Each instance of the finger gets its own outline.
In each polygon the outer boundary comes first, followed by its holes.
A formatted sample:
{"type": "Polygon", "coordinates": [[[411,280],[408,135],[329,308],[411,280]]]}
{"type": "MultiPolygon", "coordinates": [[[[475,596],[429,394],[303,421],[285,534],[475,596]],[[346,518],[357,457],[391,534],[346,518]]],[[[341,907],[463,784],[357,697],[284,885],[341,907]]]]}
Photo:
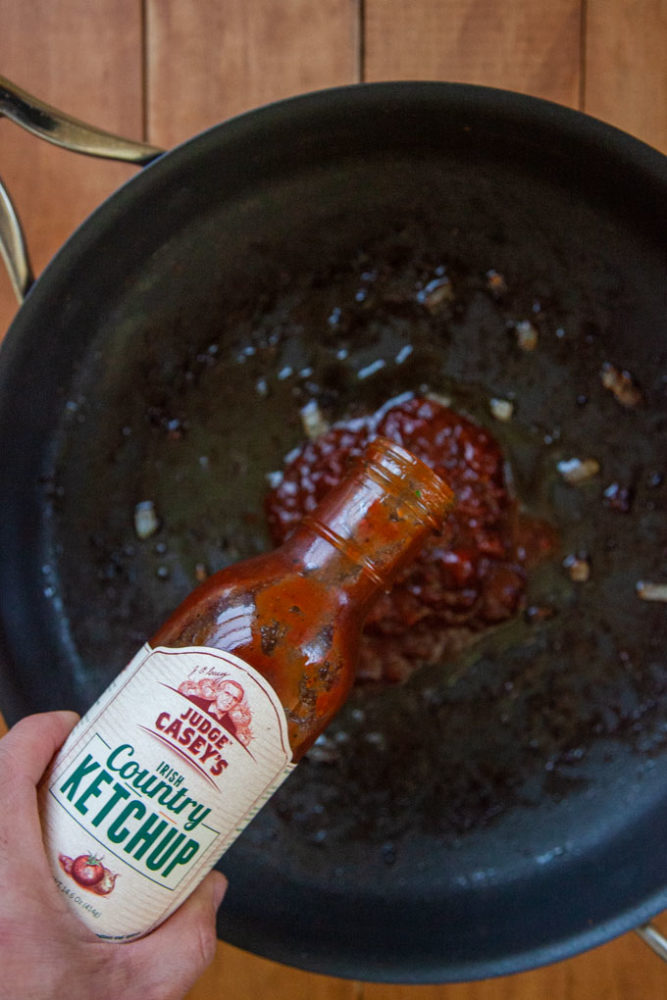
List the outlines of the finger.
{"type": "Polygon", "coordinates": [[[9,779],[26,778],[36,787],[54,755],[64,742],[79,718],[76,713],[68,711],[56,711],[27,716],[14,725],[0,741],[0,779],[9,779]]]}
{"type": "MultiPolygon", "coordinates": [[[[76,713],[63,711],[38,714],[26,717],[18,722],[0,741],[0,800],[4,806],[0,813],[0,879],[8,873],[7,862],[20,867],[29,858],[30,870],[40,873],[37,882],[55,892],[44,851],[38,814],[36,786],[54,755],[78,720],[76,713]]],[[[8,888],[3,882],[2,893],[8,888]]]]}
{"type": "Polygon", "coordinates": [[[180,1000],[214,959],[217,941],[215,916],[227,888],[227,881],[221,873],[215,870],[210,872],[196,890],[168,920],[148,936],[123,949],[132,950],[133,980],[150,986],[164,1000],[180,1000]]]}

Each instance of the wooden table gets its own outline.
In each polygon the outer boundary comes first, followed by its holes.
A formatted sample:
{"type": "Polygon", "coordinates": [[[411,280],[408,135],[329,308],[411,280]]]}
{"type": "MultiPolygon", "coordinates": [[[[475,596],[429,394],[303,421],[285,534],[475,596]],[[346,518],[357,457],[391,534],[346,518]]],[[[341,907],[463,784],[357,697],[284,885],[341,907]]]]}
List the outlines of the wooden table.
{"type": "MultiPolygon", "coordinates": [[[[0,72],[54,105],[109,130],[168,147],[233,114],[271,100],[304,91],[362,80],[433,79],[481,83],[530,93],[585,110],[616,125],[667,152],[667,5],[664,0],[413,0],[94,0],[0,0],[0,72]]],[[[483,983],[433,987],[403,987],[361,984],[307,974],[250,956],[221,944],[215,962],[189,995],[189,1000],[247,1000],[270,996],[274,1000],[565,1000],[642,1000],[667,998],[667,969],[630,934],[593,952],[549,968],[483,983]]],[[[0,171],[20,211],[37,273],[76,226],[133,171],[130,167],[79,158],[34,140],[8,122],[0,120],[0,171]]],[[[16,308],[6,275],[0,272],[0,332],[7,328],[16,308]]]]}

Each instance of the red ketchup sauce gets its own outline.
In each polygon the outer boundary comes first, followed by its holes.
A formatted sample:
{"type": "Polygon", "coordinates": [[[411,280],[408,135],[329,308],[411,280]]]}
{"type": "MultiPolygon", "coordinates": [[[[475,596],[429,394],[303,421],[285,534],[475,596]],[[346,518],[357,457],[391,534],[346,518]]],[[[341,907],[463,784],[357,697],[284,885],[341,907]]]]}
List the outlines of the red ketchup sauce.
{"type": "Polygon", "coordinates": [[[503,453],[490,433],[458,413],[430,399],[411,398],[379,413],[336,425],[315,440],[305,443],[286,465],[282,480],[266,497],[266,515],[273,540],[278,545],[286,539],[305,514],[314,509],[327,491],[337,484],[370,439],[380,434],[403,446],[441,475],[454,491],[458,501],[440,533],[434,534],[412,564],[397,578],[390,592],[379,599],[366,622],[357,672],[357,681],[393,683],[405,680],[418,666],[450,658],[483,630],[514,617],[521,608],[528,568],[552,550],[554,541],[552,528],[521,513],[505,482],[503,453]]]}

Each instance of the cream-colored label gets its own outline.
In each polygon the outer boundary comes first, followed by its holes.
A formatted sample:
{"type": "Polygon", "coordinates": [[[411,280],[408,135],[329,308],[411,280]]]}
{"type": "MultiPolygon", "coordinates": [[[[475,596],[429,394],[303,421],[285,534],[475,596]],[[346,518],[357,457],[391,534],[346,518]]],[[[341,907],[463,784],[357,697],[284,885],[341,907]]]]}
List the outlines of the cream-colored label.
{"type": "Polygon", "coordinates": [[[99,936],[119,941],[137,938],[161,922],[187,897],[293,768],[284,711],[273,689],[256,670],[232,654],[203,647],[153,649],[146,645],[77,725],[53,763],[40,787],[40,805],[45,845],[58,887],[84,922],[99,936]]]}

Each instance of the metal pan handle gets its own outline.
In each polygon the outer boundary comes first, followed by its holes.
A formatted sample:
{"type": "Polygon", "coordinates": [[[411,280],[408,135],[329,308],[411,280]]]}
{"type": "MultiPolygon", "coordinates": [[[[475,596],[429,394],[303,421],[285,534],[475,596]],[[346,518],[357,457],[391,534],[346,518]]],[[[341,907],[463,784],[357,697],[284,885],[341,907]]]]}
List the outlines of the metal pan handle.
{"type": "Polygon", "coordinates": [[[0,255],[3,259],[9,275],[11,284],[20,304],[23,300],[34,280],[27,250],[20,223],[6,188],[0,178],[0,255]]]}
{"type": "MultiPolygon", "coordinates": [[[[132,141],[89,125],[52,107],[0,76],[0,114],[36,136],[56,145],[81,154],[132,163],[142,167],[161,155],[163,150],[148,144],[132,141]]],[[[0,182],[0,251],[9,272],[11,282],[18,299],[21,303],[34,280],[27,249],[19,221],[6,188],[0,182]]]]}
{"type": "Polygon", "coordinates": [[[654,924],[648,923],[636,929],[636,932],[640,937],[663,961],[667,962],[667,939],[657,928],[654,924]]]}

